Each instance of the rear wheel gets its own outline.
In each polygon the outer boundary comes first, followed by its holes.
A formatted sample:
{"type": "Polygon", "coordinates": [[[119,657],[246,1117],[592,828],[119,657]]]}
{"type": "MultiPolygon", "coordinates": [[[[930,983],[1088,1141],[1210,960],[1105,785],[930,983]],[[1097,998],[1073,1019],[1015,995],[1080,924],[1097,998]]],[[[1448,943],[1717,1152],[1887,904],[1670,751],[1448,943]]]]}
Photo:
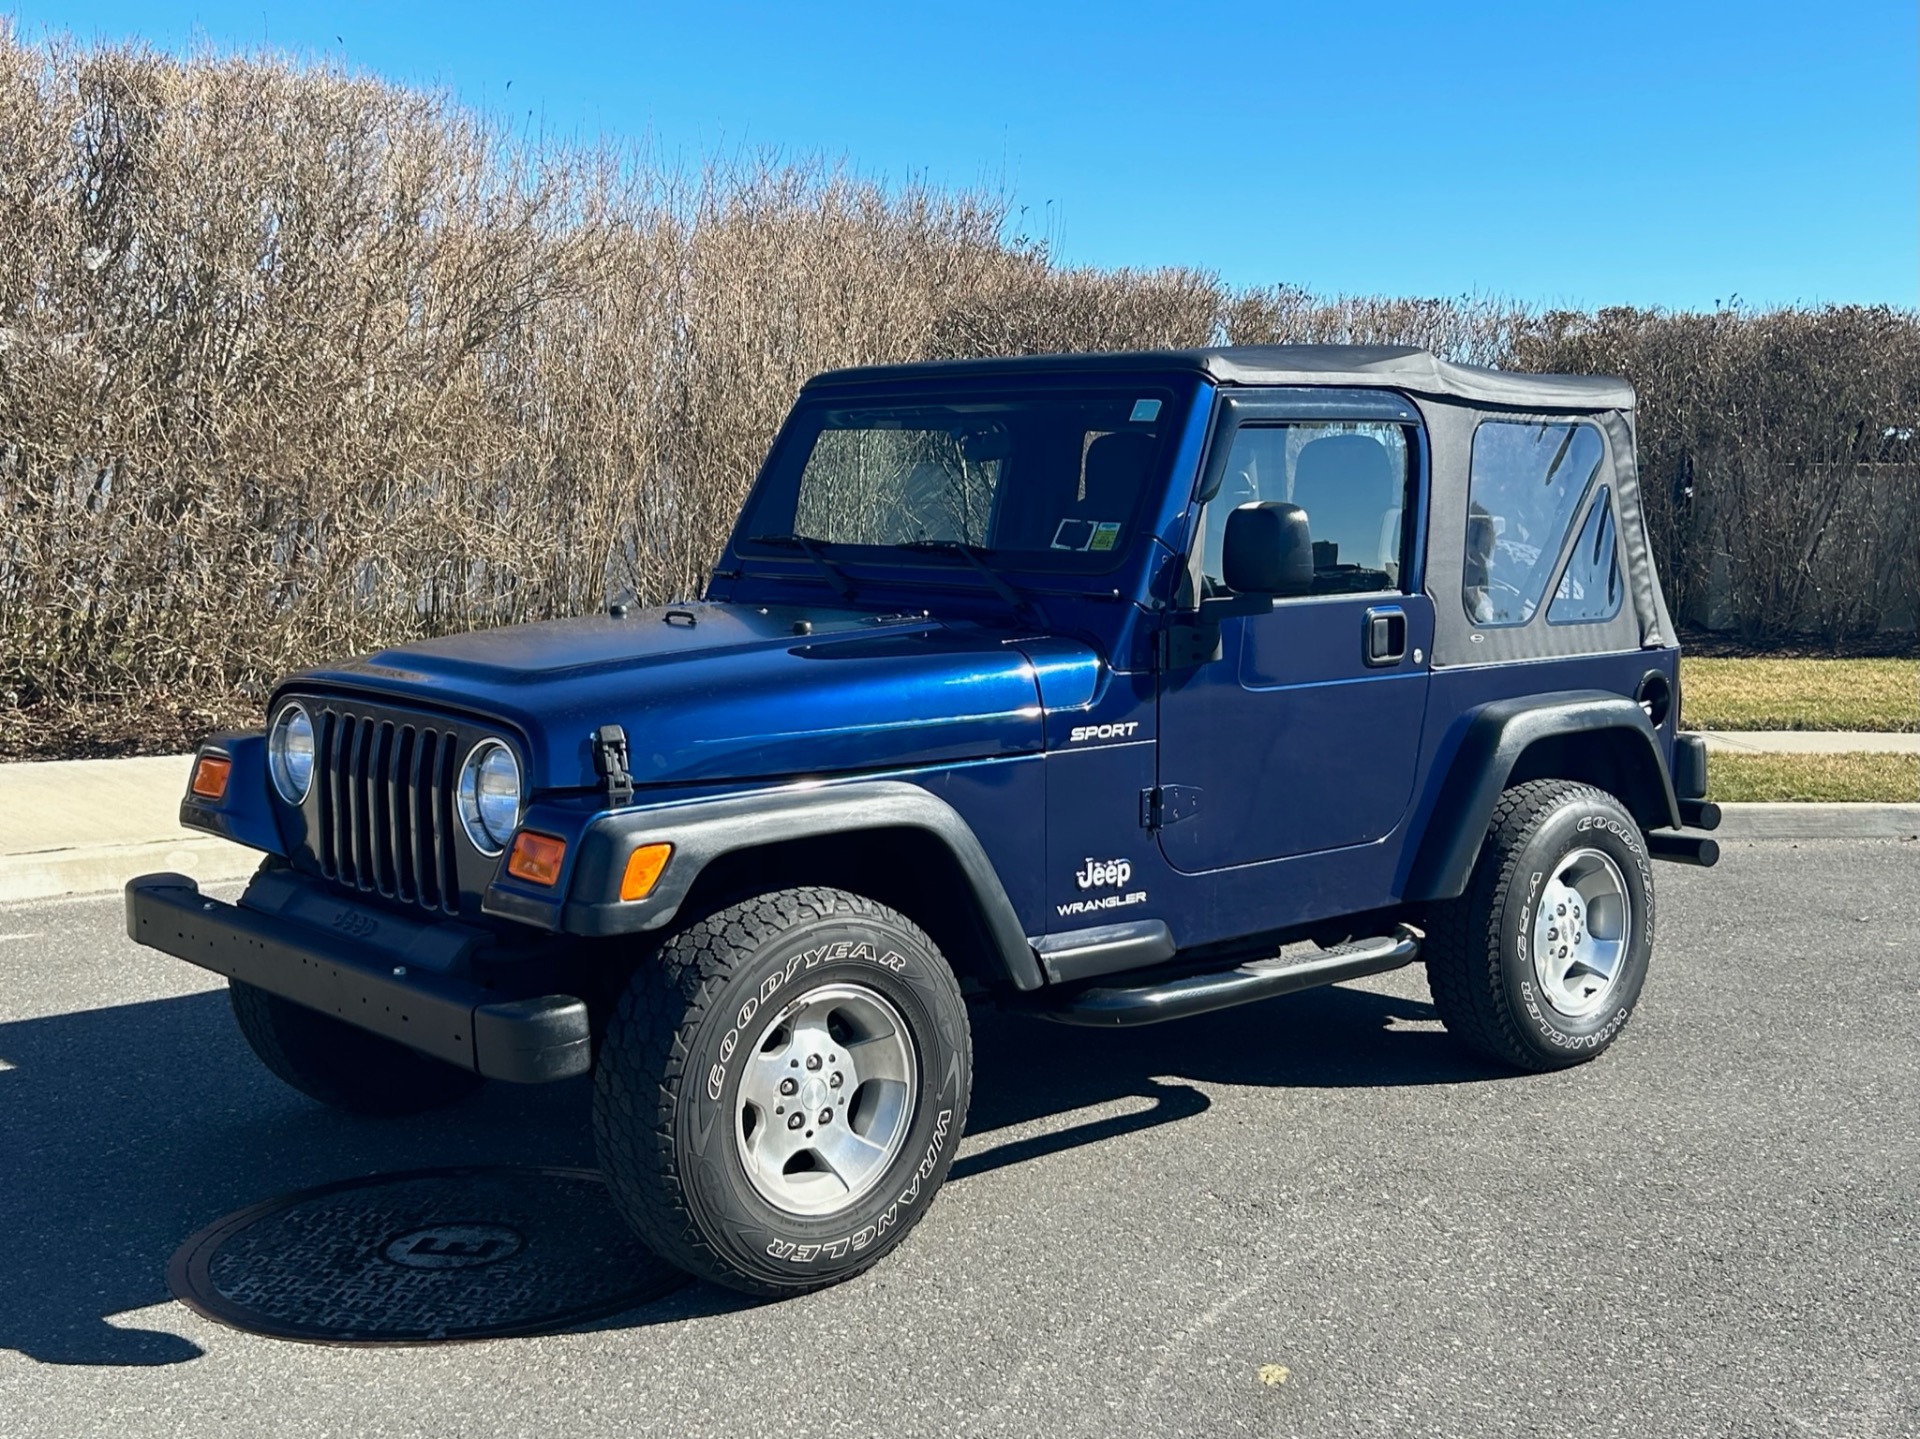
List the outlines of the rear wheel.
{"type": "Polygon", "coordinates": [[[1618,1038],[1638,1000],[1651,957],[1655,909],[1651,862],[1639,826],[1615,797],[1591,786],[1552,778],[1515,786],[1502,794],[1465,895],[1433,911],[1426,950],[1429,984],[1447,1030],[1478,1053],[1524,1069],[1547,1071],[1592,1059],[1618,1038]]]}
{"type": "Polygon", "coordinates": [[[617,1204],[649,1247],[692,1273],[747,1292],[775,1296],[820,1287],[858,1274],[903,1239],[927,1208],[946,1173],[964,1125],[970,1089],[971,1055],[965,1007],[952,973],[932,941],[904,916],[859,896],[831,889],[792,889],[759,896],[688,926],[639,967],[609,1024],[596,1067],[594,1114],[598,1152],[617,1204]]]}
{"type": "Polygon", "coordinates": [[[321,1103],[364,1115],[404,1115],[441,1107],[474,1092],[484,1081],[480,1075],[454,1066],[238,980],[230,981],[230,1001],[240,1030],[259,1059],[280,1079],[321,1103]]]}

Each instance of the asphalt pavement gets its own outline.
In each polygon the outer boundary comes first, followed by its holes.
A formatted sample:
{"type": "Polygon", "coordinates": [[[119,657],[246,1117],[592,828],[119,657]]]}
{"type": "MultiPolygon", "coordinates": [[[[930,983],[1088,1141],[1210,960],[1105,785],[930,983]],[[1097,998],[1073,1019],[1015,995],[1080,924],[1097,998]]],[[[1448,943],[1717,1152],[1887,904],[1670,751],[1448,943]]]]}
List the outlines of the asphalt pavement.
{"type": "Polygon", "coordinates": [[[42,1436],[725,1435],[1581,1435],[1902,1436],[1920,1433],[1920,946],[1920,842],[1729,841],[1716,871],[1661,866],[1656,963],[1639,1012],[1608,1056],[1561,1075],[1511,1076],[1463,1056],[1437,1028],[1420,969],[1145,1031],[1092,1033],[982,1013],[973,1119],[952,1179],[908,1242],[865,1277],[805,1299],[760,1305],[703,1285],[566,1336],[399,1349],[343,1349],[252,1337],[201,1318],[168,1298],[166,1260],[194,1230],[259,1199],[357,1174],[457,1163],[592,1163],[584,1085],[488,1090],[441,1115],[379,1123],[317,1108],[269,1077],[245,1050],[212,977],[125,941],[117,898],[0,908],[0,1437],[42,1436]]]}

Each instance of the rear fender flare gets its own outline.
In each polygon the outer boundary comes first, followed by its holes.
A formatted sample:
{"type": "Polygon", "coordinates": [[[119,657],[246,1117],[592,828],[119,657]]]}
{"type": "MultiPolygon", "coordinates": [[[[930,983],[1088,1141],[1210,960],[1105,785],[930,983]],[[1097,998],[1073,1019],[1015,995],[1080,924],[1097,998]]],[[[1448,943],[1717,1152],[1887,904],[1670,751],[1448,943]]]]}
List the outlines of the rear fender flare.
{"type": "Polygon", "coordinates": [[[1564,777],[1596,782],[1615,793],[1644,829],[1681,828],[1682,819],[1658,735],[1637,701],[1602,691],[1577,691],[1492,702],[1463,715],[1461,737],[1427,818],[1404,894],[1409,901],[1451,900],[1465,890],[1502,791],[1511,784],[1569,771],[1564,777]]]}

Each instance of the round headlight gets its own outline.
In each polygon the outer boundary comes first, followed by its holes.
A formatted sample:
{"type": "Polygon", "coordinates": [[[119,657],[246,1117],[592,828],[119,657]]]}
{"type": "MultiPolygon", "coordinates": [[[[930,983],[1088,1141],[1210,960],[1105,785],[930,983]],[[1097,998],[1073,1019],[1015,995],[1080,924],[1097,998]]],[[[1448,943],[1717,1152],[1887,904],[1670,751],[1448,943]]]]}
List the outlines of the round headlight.
{"type": "Polygon", "coordinates": [[[314,730],[310,717],[301,705],[293,703],[282,709],[271,729],[268,742],[269,771],[275,790],[288,804],[299,805],[305,800],[311,786],[315,751],[314,730]]]}
{"type": "Polygon", "coordinates": [[[512,750],[497,740],[485,740],[474,747],[467,757],[460,772],[458,788],[459,809],[468,836],[478,850],[489,856],[501,853],[518,824],[522,799],[519,767],[512,750]]]}

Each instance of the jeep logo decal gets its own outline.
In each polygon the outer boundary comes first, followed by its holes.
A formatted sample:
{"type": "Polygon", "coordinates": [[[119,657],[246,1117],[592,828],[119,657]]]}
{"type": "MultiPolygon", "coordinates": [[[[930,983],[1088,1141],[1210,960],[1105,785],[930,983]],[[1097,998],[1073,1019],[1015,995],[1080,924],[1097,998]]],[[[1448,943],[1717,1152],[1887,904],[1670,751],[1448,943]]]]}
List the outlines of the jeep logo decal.
{"type": "Polygon", "coordinates": [[[1085,890],[1099,886],[1123,886],[1130,880],[1132,873],[1131,863],[1125,859],[1099,860],[1088,857],[1083,868],[1075,873],[1075,880],[1080,889],[1085,890]]]}

